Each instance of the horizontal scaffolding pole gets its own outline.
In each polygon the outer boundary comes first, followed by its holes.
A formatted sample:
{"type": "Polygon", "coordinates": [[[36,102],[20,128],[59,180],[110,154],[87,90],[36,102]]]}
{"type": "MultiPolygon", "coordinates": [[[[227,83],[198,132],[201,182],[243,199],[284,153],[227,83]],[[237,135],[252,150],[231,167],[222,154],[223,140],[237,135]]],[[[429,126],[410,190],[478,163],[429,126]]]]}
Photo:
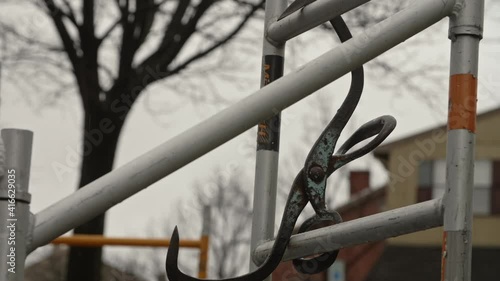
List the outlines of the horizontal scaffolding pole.
{"type": "MultiPolygon", "coordinates": [[[[87,247],[117,246],[138,246],[161,247],[170,247],[170,239],[137,238],[128,238],[106,237],[102,235],[89,235],[79,234],[81,235],[63,236],[57,238],[50,243],[55,244],[65,244],[70,246],[87,247]]],[[[195,248],[201,248],[201,240],[180,240],[180,247],[195,248]]]]}
{"type": "Polygon", "coordinates": [[[260,121],[268,118],[335,80],[346,74],[450,14],[455,2],[451,0],[419,0],[413,5],[378,24],[367,29],[363,35],[357,36],[287,75],[279,79],[233,105],[117,169],[105,175],[36,214],[33,239],[28,252],[48,243],[59,236],[88,221],[129,197],[182,167],[252,127],[260,121]]]}
{"type": "Polygon", "coordinates": [[[370,1],[371,0],[318,0],[278,21],[273,22],[269,27],[265,36],[272,42],[283,43],[292,38],[326,22],[355,8],[370,1]]]}
{"type": "MultiPolygon", "coordinates": [[[[331,226],[318,229],[292,236],[289,246],[283,258],[283,261],[336,250],[351,246],[383,240],[389,238],[437,227],[443,225],[443,206],[440,198],[433,200],[420,203],[384,212],[331,226]]],[[[255,263],[260,264],[265,261],[270,252],[275,240],[263,243],[256,248],[253,258],[255,263]]]]}

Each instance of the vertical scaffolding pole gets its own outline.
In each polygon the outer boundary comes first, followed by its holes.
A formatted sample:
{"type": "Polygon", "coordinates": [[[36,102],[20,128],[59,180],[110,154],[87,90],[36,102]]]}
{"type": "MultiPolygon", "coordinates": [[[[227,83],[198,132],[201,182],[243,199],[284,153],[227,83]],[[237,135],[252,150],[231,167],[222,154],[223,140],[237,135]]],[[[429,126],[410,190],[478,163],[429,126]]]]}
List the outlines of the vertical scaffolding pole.
{"type": "Polygon", "coordinates": [[[30,171],[33,133],[31,131],[12,129],[2,129],[1,134],[5,148],[5,168],[3,176],[0,183],[0,219],[2,226],[0,230],[0,280],[13,281],[20,281],[24,280],[24,265],[27,254],[27,246],[30,233],[30,216],[29,205],[31,196],[28,192],[30,171]]]}
{"type": "MultiPolygon", "coordinates": [[[[256,163],[252,227],[251,240],[251,247],[250,270],[254,270],[257,267],[252,259],[255,248],[264,240],[273,238],[274,230],[276,199],[277,181],[279,150],[280,124],[280,113],[278,109],[273,109],[275,114],[271,119],[263,121],[258,125],[256,163]]],[[[279,16],[285,9],[287,4],[287,0],[267,0],[265,6],[265,14],[264,35],[261,77],[261,88],[279,78],[283,75],[284,59],[284,44],[274,44],[267,39],[266,33],[268,28],[271,23],[276,21],[279,16]]]]}
{"type": "Polygon", "coordinates": [[[203,206],[203,211],[202,218],[203,218],[202,225],[202,231],[200,241],[200,253],[199,257],[200,257],[199,263],[198,278],[205,279],[207,278],[208,263],[209,247],[209,240],[211,225],[211,209],[209,205],[203,206]]]}
{"type": "Polygon", "coordinates": [[[484,9],[484,0],[464,0],[457,2],[455,11],[450,18],[449,37],[451,41],[450,79],[447,150],[447,170],[446,191],[444,199],[445,208],[444,222],[442,266],[441,281],[471,281],[472,223],[472,207],[474,164],[474,154],[476,123],[477,83],[479,42],[482,37],[482,33],[484,9]]]}

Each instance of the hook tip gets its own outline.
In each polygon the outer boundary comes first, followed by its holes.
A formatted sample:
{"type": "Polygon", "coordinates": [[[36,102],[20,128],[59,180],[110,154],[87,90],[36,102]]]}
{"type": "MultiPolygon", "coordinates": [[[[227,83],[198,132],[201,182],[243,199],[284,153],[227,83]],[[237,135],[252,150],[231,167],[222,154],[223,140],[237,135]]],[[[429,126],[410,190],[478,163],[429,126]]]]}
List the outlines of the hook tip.
{"type": "Polygon", "coordinates": [[[178,256],[179,248],[179,235],[177,226],[175,226],[174,230],[171,237],[170,242],[169,248],[167,252],[166,263],[167,274],[173,270],[170,269],[174,269],[173,271],[176,271],[177,267],[178,256]]]}

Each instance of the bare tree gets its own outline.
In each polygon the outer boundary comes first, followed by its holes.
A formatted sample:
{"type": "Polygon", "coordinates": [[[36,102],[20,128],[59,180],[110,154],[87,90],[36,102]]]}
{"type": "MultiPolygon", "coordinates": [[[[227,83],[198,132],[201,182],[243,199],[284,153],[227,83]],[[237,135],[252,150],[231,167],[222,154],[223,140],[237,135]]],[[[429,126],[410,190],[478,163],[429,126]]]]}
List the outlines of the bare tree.
{"type": "MultiPolygon", "coordinates": [[[[34,1],[7,2],[2,5],[16,14],[25,8],[38,17],[41,12],[46,16],[39,21],[50,19],[52,32],[44,32],[36,28],[38,23],[21,24],[15,16],[3,18],[0,22],[0,30],[18,44],[7,50],[5,66],[13,69],[21,67],[38,80],[37,86],[51,85],[47,90],[54,96],[41,99],[47,101],[77,90],[84,112],[84,136],[82,141],[83,161],[81,168],[80,188],[111,171],[120,134],[127,116],[136,100],[147,87],[157,82],[179,75],[189,67],[212,53],[235,37],[262,6],[264,0],[247,1],[235,0],[201,0],[197,1],[185,0],[172,1],[158,0],[119,0],[113,1],[91,0],[46,0],[34,1]]],[[[100,280],[101,249],[71,248],[68,270],[68,280],[100,280]]],[[[75,233],[102,234],[104,227],[104,213],[91,221],[75,229],[75,233]]],[[[30,83],[19,81],[23,86],[30,83]]]]}
{"type": "Polygon", "coordinates": [[[240,175],[242,171],[234,170],[221,173],[220,171],[216,173],[210,184],[200,184],[197,189],[196,197],[195,201],[197,206],[210,206],[212,213],[210,235],[210,255],[211,259],[210,270],[214,278],[224,278],[233,277],[243,272],[249,262],[249,254],[250,230],[252,215],[252,189],[251,185],[245,184],[240,175]]]}
{"type": "MultiPolygon", "coordinates": [[[[252,187],[244,182],[240,173],[237,169],[224,170],[218,169],[213,172],[213,177],[200,183],[195,187],[194,198],[180,203],[175,208],[178,215],[176,219],[182,239],[196,239],[200,236],[204,206],[210,207],[211,215],[210,222],[208,272],[210,278],[220,279],[236,276],[245,272],[249,261],[250,230],[252,215],[252,187]]],[[[137,249],[134,249],[134,254],[125,259],[121,259],[120,264],[127,264],[131,271],[142,274],[146,273],[158,281],[166,281],[165,262],[166,251],[162,249],[151,249],[138,254],[137,249]],[[138,256],[145,257],[139,259],[138,256]],[[134,258],[129,261],[130,257],[134,258]]],[[[182,271],[194,276],[197,272],[195,266],[199,256],[198,250],[189,251],[181,248],[179,265],[182,271]]],[[[158,227],[158,222],[152,223],[149,235],[160,237],[170,237],[174,225],[163,221],[159,224],[166,227],[158,227]]]]}

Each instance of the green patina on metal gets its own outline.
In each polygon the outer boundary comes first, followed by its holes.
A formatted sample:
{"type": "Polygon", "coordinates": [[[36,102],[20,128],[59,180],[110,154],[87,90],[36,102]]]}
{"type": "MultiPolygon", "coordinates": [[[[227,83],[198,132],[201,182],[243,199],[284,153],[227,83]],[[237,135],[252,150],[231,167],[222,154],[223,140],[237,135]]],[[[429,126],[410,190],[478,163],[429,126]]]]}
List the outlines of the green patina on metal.
{"type": "MultiPolygon", "coordinates": [[[[362,126],[334,153],[338,138],[354,111],[359,101],[363,88],[364,75],[362,66],[352,72],[352,79],[350,88],[346,98],[333,118],[315,143],[308,155],[303,168],[297,175],[293,183],[284,211],[282,220],[271,253],[261,267],[255,271],[239,277],[227,279],[225,281],[255,281],[263,280],[271,274],[279,264],[284,254],[299,216],[307,204],[310,202],[316,214],[304,222],[299,228],[299,232],[307,231],[321,223],[328,222],[335,224],[342,222],[341,216],[335,211],[328,210],[326,204],[326,192],[327,178],[336,170],[348,163],[370,152],[382,142],[394,129],[396,122],[392,116],[383,116],[370,121],[362,126]],[[375,135],[375,137],[361,148],[349,153],[347,153],[353,146],[375,135]]],[[[293,264],[300,273],[313,274],[323,271],[333,264],[338,254],[338,250],[324,254],[306,261],[302,259],[294,259],[293,264]],[[308,265],[312,262],[316,265],[313,269],[308,265]]],[[[177,265],[178,246],[178,234],[175,230],[171,243],[166,262],[167,274],[170,280],[183,281],[197,281],[198,279],[188,276],[180,271],[177,265]]],[[[331,22],[341,41],[343,42],[351,38],[351,34],[340,16],[331,22]]]]}

